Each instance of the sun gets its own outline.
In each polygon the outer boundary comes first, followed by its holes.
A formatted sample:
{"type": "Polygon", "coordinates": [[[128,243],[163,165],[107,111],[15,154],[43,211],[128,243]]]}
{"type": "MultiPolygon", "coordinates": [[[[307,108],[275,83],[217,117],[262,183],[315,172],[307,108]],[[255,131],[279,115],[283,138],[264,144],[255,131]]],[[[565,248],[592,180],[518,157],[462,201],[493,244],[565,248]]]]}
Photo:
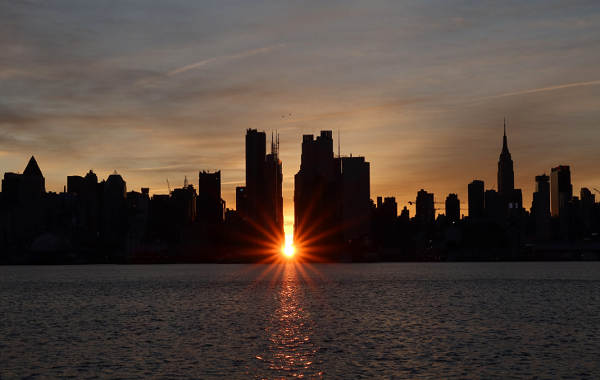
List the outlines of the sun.
{"type": "Polygon", "coordinates": [[[286,239],[285,246],[281,249],[285,256],[290,257],[291,257],[294,255],[295,251],[293,244],[293,239],[292,241],[291,235],[289,238],[286,234],[286,239]]]}

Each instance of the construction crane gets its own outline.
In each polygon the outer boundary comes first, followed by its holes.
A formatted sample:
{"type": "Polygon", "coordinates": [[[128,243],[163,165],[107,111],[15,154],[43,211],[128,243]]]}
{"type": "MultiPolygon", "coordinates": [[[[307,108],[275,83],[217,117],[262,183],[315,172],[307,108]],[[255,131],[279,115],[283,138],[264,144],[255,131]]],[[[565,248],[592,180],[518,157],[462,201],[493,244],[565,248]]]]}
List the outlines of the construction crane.
{"type": "Polygon", "coordinates": [[[168,177],[166,180],[167,182],[169,193],[170,195],[171,191],[170,186],[168,179],[168,177]]]}
{"type": "Polygon", "coordinates": [[[596,189],[597,188],[592,188],[596,193],[600,195],[600,190],[596,189]]]}

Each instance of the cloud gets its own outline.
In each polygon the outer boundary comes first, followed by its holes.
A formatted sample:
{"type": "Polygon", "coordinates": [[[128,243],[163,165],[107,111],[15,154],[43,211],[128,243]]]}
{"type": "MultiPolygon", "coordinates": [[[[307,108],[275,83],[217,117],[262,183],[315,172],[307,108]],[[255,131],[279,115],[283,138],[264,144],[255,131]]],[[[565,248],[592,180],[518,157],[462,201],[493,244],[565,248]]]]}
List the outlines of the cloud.
{"type": "Polygon", "coordinates": [[[279,48],[284,48],[285,44],[277,44],[261,48],[253,49],[241,52],[241,53],[226,55],[210,58],[196,63],[184,66],[168,72],[163,75],[161,75],[143,79],[137,82],[137,84],[145,84],[162,78],[174,76],[191,70],[196,69],[208,64],[215,63],[221,63],[233,60],[239,60],[251,56],[259,54],[263,54],[279,48]]]}

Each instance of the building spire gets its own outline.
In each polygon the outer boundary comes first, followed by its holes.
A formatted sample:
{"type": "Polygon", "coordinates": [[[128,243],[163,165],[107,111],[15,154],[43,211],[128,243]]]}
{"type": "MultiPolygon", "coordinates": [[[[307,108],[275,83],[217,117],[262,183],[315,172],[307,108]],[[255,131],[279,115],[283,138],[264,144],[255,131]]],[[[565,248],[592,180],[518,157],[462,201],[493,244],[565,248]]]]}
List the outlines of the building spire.
{"type": "Polygon", "coordinates": [[[507,144],[506,128],[505,117],[504,119],[504,128],[503,143],[502,154],[507,153],[505,154],[509,154],[507,144]]]}

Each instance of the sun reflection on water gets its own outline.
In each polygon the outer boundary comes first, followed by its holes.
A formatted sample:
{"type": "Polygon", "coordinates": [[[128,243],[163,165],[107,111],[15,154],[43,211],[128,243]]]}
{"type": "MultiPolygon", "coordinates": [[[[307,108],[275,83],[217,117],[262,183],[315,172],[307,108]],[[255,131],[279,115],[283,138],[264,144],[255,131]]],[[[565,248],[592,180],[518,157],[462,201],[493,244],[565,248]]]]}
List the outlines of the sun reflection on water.
{"type": "MultiPolygon", "coordinates": [[[[284,265],[276,293],[277,307],[269,317],[265,329],[269,341],[267,346],[256,358],[267,365],[269,372],[274,371],[274,378],[304,378],[317,379],[322,378],[322,373],[314,364],[319,364],[315,359],[315,354],[318,350],[311,339],[315,332],[313,328],[314,323],[305,307],[304,293],[301,279],[295,263],[291,262],[284,265]]],[[[265,373],[258,376],[264,378],[265,373]]]]}

